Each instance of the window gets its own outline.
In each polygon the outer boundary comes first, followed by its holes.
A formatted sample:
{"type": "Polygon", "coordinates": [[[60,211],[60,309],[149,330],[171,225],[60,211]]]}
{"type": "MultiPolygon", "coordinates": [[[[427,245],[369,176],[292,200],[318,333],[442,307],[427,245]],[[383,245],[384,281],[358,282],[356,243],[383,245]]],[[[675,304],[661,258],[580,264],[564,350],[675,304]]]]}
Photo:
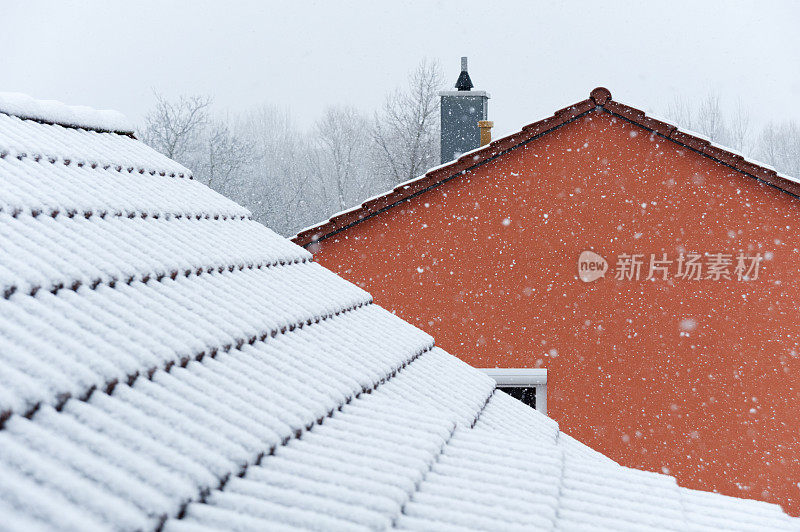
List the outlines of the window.
{"type": "Polygon", "coordinates": [[[525,403],[546,415],[547,411],[547,370],[540,368],[533,369],[529,368],[484,368],[480,371],[495,379],[498,389],[525,403]]]}

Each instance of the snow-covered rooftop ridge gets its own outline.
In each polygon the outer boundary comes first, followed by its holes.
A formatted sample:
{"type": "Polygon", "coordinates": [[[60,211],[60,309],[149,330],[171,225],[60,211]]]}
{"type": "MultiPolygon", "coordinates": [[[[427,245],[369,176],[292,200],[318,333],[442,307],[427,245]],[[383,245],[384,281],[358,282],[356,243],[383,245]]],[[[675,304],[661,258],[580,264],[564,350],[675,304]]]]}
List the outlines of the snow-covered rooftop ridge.
{"type": "Polygon", "coordinates": [[[351,208],[333,214],[328,219],[304,228],[291,238],[293,242],[306,246],[316,243],[373,216],[378,212],[396,206],[428,189],[433,188],[453,177],[464,173],[471,168],[517,148],[532,139],[555,129],[586,113],[602,109],[662,135],[679,144],[686,145],[700,153],[796,196],[800,196],[800,176],[792,177],[776,171],[772,166],[755,160],[724,146],[713,143],[705,136],[676,126],[668,121],[612,100],[610,91],[599,86],[591,92],[590,98],[559,110],[553,115],[523,127],[520,131],[495,140],[489,144],[461,154],[458,158],[430,169],[423,175],[404,182],[387,191],[378,194],[351,208]]]}
{"type": "Polygon", "coordinates": [[[132,134],[134,130],[133,126],[122,113],[112,110],[98,110],[88,107],[67,105],[61,102],[53,100],[37,100],[23,93],[5,92],[0,92],[0,113],[6,114],[25,119],[30,119],[52,124],[56,124],[68,127],[72,127],[125,134],[132,134]]]}
{"type": "MultiPolygon", "coordinates": [[[[681,132],[692,136],[707,142],[712,146],[720,149],[742,158],[746,161],[755,165],[777,172],[776,168],[769,164],[759,161],[752,157],[742,152],[717,142],[706,135],[682,126],[677,126],[677,129],[681,132]]],[[[669,120],[659,115],[652,113],[648,113],[649,117],[666,123],[670,123],[669,120]]],[[[789,177],[784,174],[780,174],[782,178],[787,178],[793,181],[797,181],[797,179],[789,177]]]]}
{"type": "Polygon", "coordinates": [[[369,530],[395,528],[410,530],[605,529],[797,529],[797,523],[773,505],[681,489],[671,477],[624,468],[564,434],[553,421],[498,390],[491,379],[438,348],[431,337],[373,303],[370,295],[313,262],[309,253],[248,218],[246,211],[197,182],[162,170],[176,167],[133,138],[59,127],[0,115],[0,513],[2,530],[369,530]],[[104,160],[103,164],[88,163],[86,154],[104,160]]]}

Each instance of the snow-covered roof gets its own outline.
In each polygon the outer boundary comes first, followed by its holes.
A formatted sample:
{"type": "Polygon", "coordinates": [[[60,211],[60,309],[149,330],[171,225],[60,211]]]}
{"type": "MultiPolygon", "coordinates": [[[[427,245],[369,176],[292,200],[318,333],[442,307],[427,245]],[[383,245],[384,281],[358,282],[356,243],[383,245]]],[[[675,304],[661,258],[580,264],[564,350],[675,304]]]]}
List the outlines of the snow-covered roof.
{"type": "Polygon", "coordinates": [[[679,488],[672,477],[624,468],[560,432],[556,423],[494,388],[494,381],[435,346],[432,338],[373,303],[370,295],[313,262],[310,254],[250,219],[249,212],[192,179],[186,170],[126,135],[68,128],[0,113],[0,528],[6,530],[126,529],[181,531],[223,529],[247,530],[282,529],[351,530],[395,528],[426,530],[545,528],[797,529],[798,525],[776,506],[679,488]]]}
{"type": "Polygon", "coordinates": [[[61,102],[52,100],[37,100],[25,94],[9,92],[0,92],[0,113],[62,126],[73,127],[124,134],[132,134],[134,130],[132,125],[123,114],[112,110],[97,110],[84,106],[68,106],[61,102]]]}

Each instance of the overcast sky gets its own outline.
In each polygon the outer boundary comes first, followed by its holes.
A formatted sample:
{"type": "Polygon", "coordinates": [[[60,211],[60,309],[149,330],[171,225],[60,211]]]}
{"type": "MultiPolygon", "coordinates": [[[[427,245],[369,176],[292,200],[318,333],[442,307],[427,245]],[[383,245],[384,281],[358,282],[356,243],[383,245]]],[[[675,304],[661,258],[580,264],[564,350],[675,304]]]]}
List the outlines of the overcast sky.
{"type": "Polygon", "coordinates": [[[139,123],[153,101],[153,89],[172,97],[185,92],[213,95],[217,108],[237,112],[256,104],[270,103],[289,106],[302,127],[310,126],[327,104],[349,103],[369,112],[379,105],[387,91],[404,82],[406,74],[424,57],[440,60],[450,82],[456,82],[460,55],[469,56],[472,82],[492,95],[489,112],[498,133],[507,133],[586,97],[594,86],[607,86],[617,100],[650,111],[661,112],[676,95],[697,98],[715,90],[729,106],[741,99],[757,121],[800,119],[800,2],[597,1],[579,2],[441,0],[436,2],[387,0],[358,2],[248,1],[191,2],[149,1],[47,2],[2,0],[0,43],[0,89],[100,108],[115,108],[139,123]]]}

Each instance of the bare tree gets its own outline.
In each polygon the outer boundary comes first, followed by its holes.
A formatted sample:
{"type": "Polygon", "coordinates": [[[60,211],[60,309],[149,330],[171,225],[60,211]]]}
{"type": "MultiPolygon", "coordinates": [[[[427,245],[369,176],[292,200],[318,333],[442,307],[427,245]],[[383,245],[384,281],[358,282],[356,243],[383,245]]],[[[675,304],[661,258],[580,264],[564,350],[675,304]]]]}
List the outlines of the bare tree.
{"type": "Polygon", "coordinates": [[[667,118],[674,123],[682,127],[690,130],[694,130],[694,111],[691,102],[685,98],[676,96],[668,106],[666,112],[667,118]]]}
{"type": "Polygon", "coordinates": [[[669,119],[682,128],[696,131],[713,141],[730,147],[739,151],[745,152],[753,148],[753,135],[750,115],[739,100],[732,113],[727,113],[723,110],[720,97],[714,93],[709,93],[695,106],[686,98],[676,97],[667,108],[666,114],[669,119]]]}
{"type": "Polygon", "coordinates": [[[388,96],[380,112],[376,113],[373,131],[373,138],[380,155],[381,173],[395,183],[407,180],[417,176],[438,163],[439,109],[438,91],[443,87],[443,76],[441,66],[435,61],[423,60],[409,76],[408,85],[405,90],[398,90],[388,96]]]}
{"type": "Polygon", "coordinates": [[[232,197],[239,195],[235,185],[246,166],[253,163],[255,159],[252,142],[233,133],[227,123],[221,120],[211,120],[203,135],[196,159],[195,176],[210,187],[221,193],[232,197]]]}
{"type": "Polygon", "coordinates": [[[779,128],[779,126],[773,122],[769,122],[763,129],[758,140],[758,153],[760,158],[765,162],[776,167],[779,163],[780,157],[782,150],[779,128]]]}
{"type": "Polygon", "coordinates": [[[780,124],[770,123],[763,129],[758,141],[758,156],[767,163],[773,166],[779,171],[795,177],[800,177],[800,126],[794,122],[785,122],[780,124]]]}
{"type": "Polygon", "coordinates": [[[668,117],[681,127],[695,129],[712,140],[739,151],[746,156],[751,155],[773,166],[779,171],[800,178],[800,125],[794,122],[769,123],[757,134],[753,131],[750,114],[743,106],[740,99],[735,108],[726,118],[718,96],[712,93],[706,96],[697,107],[695,113],[689,100],[676,98],[667,110],[668,117]]]}
{"type": "Polygon", "coordinates": [[[217,191],[235,199],[242,201],[240,187],[235,186],[241,172],[253,159],[253,150],[251,145],[239,136],[233,133],[228,125],[229,120],[217,120],[210,117],[211,98],[201,96],[181,96],[174,100],[168,100],[156,93],[156,105],[152,112],[147,115],[144,130],[141,136],[145,143],[191,169],[195,177],[217,191]]]}
{"type": "Polygon", "coordinates": [[[142,141],[169,157],[185,165],[191,162],[189,158],[197,150],[208,121],[208,114],[212,99],[202,96],[180,96],[177,100],[169,101],[159,94],[155,93],[156,102],[155,109],[145,117],[145,127],[141,134],[142,141]]]}
{"type": "Polygon", "coordinates": [[[322,176],[315,173],[310,160],[311,149],[306,138],[294,125],[288,110],[274,106],[264,105],[250,112],[241,124],[241,130],[254,148],[254,163],[248,167],[245,178],[249,184],[242,203],[250,209],[255,218],[283,235],[290,235],[304,226],[319,221],[323,213],[329,212],[322,176]]]}
{"type": "Polygon", "coordinates": [[[694,130],[716,142],[725,142],[727,133],[719,96],[713,93],[709,93],[700,102],[696,110],[689,99],[677,97],[668,105],[666,113],[668,119],[683,128],[689,130],[694,130]]]}
{"type": "Polygon", "coordinates": [[[711,93],[706,96],[699,104],[696,120],[696,129],[711,140],[717,142],[724,142],[726,135],[726,128],[723,117],[723,113],[720,104],[720,99],[718,95],[711,93]]]}
{"type": "Polygon", "coordinates": [[[328,177],[334,184],[338,209],[345,209],[351,201],[361,199],[370,187],[371,176],[369,172],[370,153],[369,155],[370,127],[369,121],[354,107],[346,106],[335,106],[327,108],[322,118],[317,122],[314,132],[314,140],[317,148],[316,167],[320,175],[328,177]]]}
{"type": "Polygon", "coordinates": [[[727,141],[733,149],[744,152],[750,151],[752,147],[751,132],[751,120],[749,111],[743,108],[741,100],[738,100],[736,108],[728,122],[728,136],[727,141]]]}
{"type": "Polygon", "coordinates": [[[197,179],[248,208],[256,219],[284,235],[288,235],[389,186],[417,176],[438,162],[438,91],[442,85],[441,69],[437,63],[424,61],[409,75],[408,86],[391,94],[373,122],[351,107],[330,107],[309,134],[295,128],[288,110],[266,105],[252,110],[237,120],[212,118],[210,98],[201,96],[181,96],[173,101],[155,93],[156,105],[146,119],[141,138],[152,147],[192,169],[197,179]]]}

